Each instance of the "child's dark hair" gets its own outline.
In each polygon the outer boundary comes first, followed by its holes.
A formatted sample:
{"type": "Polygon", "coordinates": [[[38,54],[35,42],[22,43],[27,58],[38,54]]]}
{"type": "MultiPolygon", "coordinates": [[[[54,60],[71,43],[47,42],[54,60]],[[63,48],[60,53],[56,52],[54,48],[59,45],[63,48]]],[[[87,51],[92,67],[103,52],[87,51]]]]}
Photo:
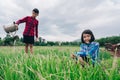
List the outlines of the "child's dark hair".
{"type": "Polygon", "coordinates": [[[91,39],[90,42],[94,41],[95,39],[95,38],[91,30],[87,29],[88,30],[84,30],[82,33],[81,38],[81,42],[84,43],[85,43],[83,38],[83,34],[90,34],[91,35],[91,39]]]}
{"type": "Polygon", "coordinates": [[[35,13],[39,14],[39,10],[36,8],[33,9],[33,10],[35,13]]]}

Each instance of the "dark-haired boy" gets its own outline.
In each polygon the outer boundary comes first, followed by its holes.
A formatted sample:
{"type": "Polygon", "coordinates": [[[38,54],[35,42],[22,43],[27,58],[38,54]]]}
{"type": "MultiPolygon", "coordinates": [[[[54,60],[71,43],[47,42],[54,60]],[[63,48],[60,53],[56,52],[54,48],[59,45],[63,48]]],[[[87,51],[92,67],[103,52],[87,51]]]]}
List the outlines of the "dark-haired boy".
{"type": "Polygon", "coordinates": [[[39,21],[35,18],[39,15],[39,10],[36,8],[35,7],[32,11],[32,16],[27,16],[17,21],[16,22],[16,26],[17,26],[21,23],[25,23],[25,28],[23,34],[23,41],[25,44],[25,53],[28,53],[28,47],[30,47],[30,52],[32,55],[33,51],[34,37],[35,35],[36,37],[36,41],[38,41],[38,25],[39,21]]]}

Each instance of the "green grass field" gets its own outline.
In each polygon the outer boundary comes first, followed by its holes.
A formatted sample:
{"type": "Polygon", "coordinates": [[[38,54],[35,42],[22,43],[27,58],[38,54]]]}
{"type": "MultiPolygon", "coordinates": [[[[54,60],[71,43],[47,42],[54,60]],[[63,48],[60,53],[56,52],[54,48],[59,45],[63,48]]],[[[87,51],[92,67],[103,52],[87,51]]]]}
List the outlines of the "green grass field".
{"type": "Polygon", "coordinates": [[[81,68],[83,67],[79,64],[81,63],[76,64],[75,61],[70,58],[70,54],[76,51],[79,51],[79,47],[34,47],[34,54],[25,54],[24,51],[24,47],[15,47],[17,48],[11,47],[0,47],[0,80],[120,80],[120,59],[111,57],[109,53],[105,51],[100,51],[100,55],[101,63],[96,65],[93,69],[92,65],[88,66],[85,66],[85,68],[81,68]]]}

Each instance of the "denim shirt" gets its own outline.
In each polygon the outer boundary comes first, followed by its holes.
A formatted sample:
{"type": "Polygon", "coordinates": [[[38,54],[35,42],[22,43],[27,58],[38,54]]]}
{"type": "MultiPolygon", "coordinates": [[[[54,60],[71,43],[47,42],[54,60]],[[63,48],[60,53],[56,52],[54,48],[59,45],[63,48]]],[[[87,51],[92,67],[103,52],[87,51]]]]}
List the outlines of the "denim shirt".
{"type": "Polygon", "coordinates": [[[99,57],[98,58],[99,48],[99,43],[97,42],[92,42],[89,44],[82,43],[80,46],[80,51],[78,52],[76,52],[76,56],[90,56],[90,58],[91,58],[93,63],[96,63],[94,62],[98,61],[99,57]]]}

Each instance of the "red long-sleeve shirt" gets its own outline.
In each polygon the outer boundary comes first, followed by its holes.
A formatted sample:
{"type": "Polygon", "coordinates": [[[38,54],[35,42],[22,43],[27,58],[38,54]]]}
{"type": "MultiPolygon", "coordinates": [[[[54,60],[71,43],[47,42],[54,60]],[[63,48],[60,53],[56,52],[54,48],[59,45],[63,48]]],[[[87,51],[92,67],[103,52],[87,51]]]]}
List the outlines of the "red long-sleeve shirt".
{"type": "Polygon", "coordinates": [[[24,35],[28,36],[32,36],[36,35],[37,39],[38,37],[38,23],[39,23],[37,19],[32,17],[33,16],[26,16],[28,17],[24,17],[24,18],[17,21],[16,24],[20,25],[18,24],[23,23],[25,22],[26,24],[25,23],[25,28],[23,34],[24,35]]]}

